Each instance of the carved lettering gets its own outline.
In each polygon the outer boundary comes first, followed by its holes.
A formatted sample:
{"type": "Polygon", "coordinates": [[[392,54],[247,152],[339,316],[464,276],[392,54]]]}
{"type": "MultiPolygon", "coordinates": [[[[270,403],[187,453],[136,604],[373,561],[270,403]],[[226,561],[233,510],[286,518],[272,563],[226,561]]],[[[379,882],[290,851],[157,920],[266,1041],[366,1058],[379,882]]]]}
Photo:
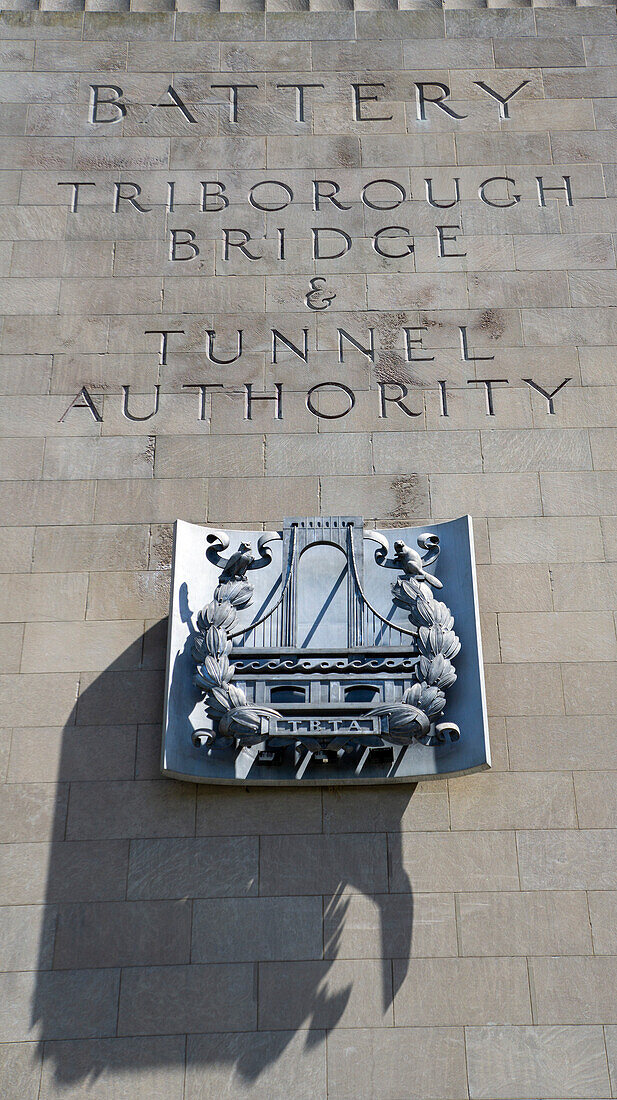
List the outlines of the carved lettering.
{"type": "Polygon", "coordinates": [[[550,393],[532,379],[530,378],[524,378],[523,381],[543,396],[547,400],[548,408],[548,413],[554,415],[555,411],[553,399],[557,393],[558,393],[571,381],[571,377],[567,377],[550,393]]]}
{"type": "Polygon", "coordinates": [[[283,410],[282,397],[283,387],[281,383],[274,383],[275,394],[271,395],[264,393],[253,393],[252,383],[245,383],[245,408],[244,419],[248,420],[252,420],[252,406],[255,401],[269,401],[274,402],[274,419],[283,420],[283,410]]]}
{"type": "Polygon", "coordinates": [[[197,257],[200,251],[198,246],[195,243],[195,233],[189,229],[170,229],[170,250],[169,257],[171,261],[189,261],[197,257]],[[191,250],[188,255],[181,255],[177,253],[180,248],[187,248],[191,250]],[[180,239],[180,235],[184,235],[184,239],[180,239]]]}
{"type": "Polygon", "coordinates": [[[130,385],[122,385],[122,391],[123,395],[122,412],[123,416],[128,420],[136,422],[146,421],[157,415],[159,408],[160,385],[155,385],[154,390],[154,406],[153,411],[145,415],[136,415],[130,412],[129,407],[129,403],[130,385]]]}
{"type": "Polygon", "coordinates": [[[440,202],[434,199],[432,186],[433,182],[432,178],[425,178],[427,202],[432,206],[438,208],[450,208],[461,201],[460,186],[460,178],[453,178],[455,192],[455,197],[452,201],[440,202]]]}
{"type": "Polygon", "coordinates": [[[58,422],[63,424],[67,416],[70,411],[75,408],[87,408],[95,421],[98,422],[103,422],[103,416],[95,403],[86,386],[83,386],[76,396],[73,399],[58,422]]]}
{"type": "Polygon", "coordinates": [[[384,88],[386,84],[379,82],[375,83],[352,83],[353,95],[353,117],[355,122],[388,121],[394,116],[374,115],[365,116],[362,112],[362,104],[372,102],[379,102],[379,95],[367,95],[363,94],[363,89],[369,89],[384,88]]]}
{"type": "Polygon", "coordinates": [[[159,361],[159,365],[167,365],[168,336],[172,334],[185,334],[185,330],[144,330],[144,334],[156,334],[160,335],[159,361]]]}
{"type": "Polygon", "coordinates": [[[352,238],[345,232],[339,229],[327,227],[312,229],[313,241],[313,259],[318,260],[329,259],[327,260],[337,259],[346,254],[352,248],[352,238]],[[324,254],[321,249],[321,235],[324,233],[335,234],[343,239],[343,244],[340,251],[332,252],[328,254],[324,254]]]}
{"type": "Polygon", "coordinates": [[[463,229],[457,225],[437,225],[436,229],[438,237],[438,253],[440,258],[466,257],[467,252],[450,252],[446,250],[447,243],[453,243],[457,241],[457,233],[452,234],[445,232],[449,230],[457,230],[459,234],[463,229]]]}
{"type": "Polygon", "coordinates": [[[405,404],[403,399],[408,396],[409,391],[407,386],[401,383],[395,382],[377,382],[380,395],[380,408],[379,417],[384,419],[388,417],[387,406],[390,402],[398,407],[408,416],[413,418],[422,416],[422,410],[418,412],[412,410],[405,404]],[[390,387],[396,387],[398,390],[398,394],[394,396],[388,396],[386,391],[390,387]]]}
{"type": "Polygon", "coordinates": [[[263,180],[253,185],[250,189],[248,199],[249,203],[254,207],[262,211],[273,212],[279,211],[284,209],[292,202],[294,197],[292,189],[286,184],[280,181],[274,180],[263,180]],[[256,189],[268,186],[280,187],[285,192],[285,197],[283,201],[278,203],[263,203],[258,202],[255,196],[256,189]]]}
{"type": "Polygon", "coordinates": [[[119,207],[121,201],[127,201],[137,210],[141,213],[149,213],[152,208],[147,208],[143,206],[137,201],[137,196],[141,195],[141,187],[135,183],[129,182],[124,182],[120,183],[116,182],[114,185],[114,196],[113,209],[114,213],[118,213],[119,207]],[[132,194],[125,193],[128,188],[134,189],[132,194]]]}
{"type": "Polygon", "coordinates": [[[57,186],[63,187],[65,186],[73,188],[70,207],[71,213],[75,213],[78,208],[78,203],[79,189],[82,187],[96,187],[96,184],[88,181],[73,181],[69,182],[58,182],[57,186]]]}
{"type": "Polygon", "coordinates": [[[201,197],[200,208],[202,212],[218,212],[229,206],[229,199],[225,196],[226,187],[221,181],[201,181],[201,197]],[[212,205],[212,202],[220,201],[220,205],[212,205]],[[211,188],[217,189],[212,193],[211,188]]]}
{"type": "Polygon", "coordinates": [[[272,363],[276,364],[278,361],[277,357],[278,341],[282,343],[294,354],[306,364],[308,361],[308,328],[303,328],[303,350],[296,346],[289,338],[285,336],[276,329],[271,330],[272,344],[272,363]]]}
{"type": "Polygon", "coordinates": [[[536,181],[538,193],[538,201],[540,207],[545,207],[546,203],[545,198],[546,192],[563,192],[566,200],[566,205],[570,207],[574,205],[571,187],[571,178],[565,175],[561,177],[563,181],[562,185],[549,187],[544,185],[542,176],[536,177],[536,181]]]}
{"type": "Polygon", "coordinates": [[[235,125],[238,121],[238,93],[240,89],[257,89],[259,85],[246,83],[232,83],[228,84],[211,84],[213,90],[223,89],[229,91],[229,122],[235,125]]]}
{"type": "Polygon", "coordinates": [[[277,83],[276,87],[279,89],[295,89],[296,93],[296,110],[295,121],[301,123],[305,123],[305,89],[324,89],[323,83],[277,83]]]}
{"type": "Polygon", "coordinates": [[[466,118],[468,116],[459,114],[450,107],[445,101],[450,95],[450,89],[448,85],[440,82],[416,82],[415,86],[416,90],[417,118],[421,121],[426,121],[426,108],[427,104],[431,104],[435,106],[452,118],[458,120],[466,118]],[[425,89],[438,89],[438,96],[428,96],[425,89]]]}
{"type": "Polygon", "coordinates": [[[207,356],[210,361],[219,365],[228,365],[238,360],[242,354],[242,350],[243,330],[237,329],[237,350],[235,355],[227,359],[221,358],[216,356],[214,351],[216,335],[215,330],[207,330],[207,356]]]}
{"type": "Polygon", "coordinates": [[[371,362],[375,361],[374,327],[369,327],[369,343],[366,347],[347,332],[347,331],[341,328],[338,329],[338,358],[340,363],[344,363],[344,342],[345,340],[353,346],[371,362]]]}
{"type": "Polygon", "coordinates": [[[414,356],[412,345],[416,344],[420,349],[424,350],[422,336],[416,337],[411,336],[411,332],[422,332],[427,331],[426,326],[404,326],[405,346],[405,356],[407,362],[423,362],[434,361],[435,356],[414,356]]]}
{"type": "Polygon", "coordinates": [[[401,258],[413,254],[415,246],[413,237],[408,230],[404,227],[394,225],[385,227],[377,231],[373,236],[372,246],[378,254],[387,258],[401,258]],[[386,251],[382,246],[382,236],[385,240],[406,237],[408,242],[401,251],[386,251]]]}
{"type": "Polygon", "coordinates": [[[127,108],[123,101],[123,91],[121,87],[115,85],[97,84],[90,84],[90,108],[89,123],[114,123],[120,121],[126,116],[127,108]],[[99,108],[106,106],[110,108],[117,113],[111,117],[102,117],[99,108]],[[101,97],[104,90],[113,93],[110,97],[101,97]]]}
{"type": "Polygon", "coordinates": [[[524,87],[529,83],[529,80],[524,80],[508,95],[504,97],[498,92],[483,81],[474,81],[474,83],[499,103],[499,115],[501,119],[507,119],[510,117],[508,104],[511,99],[524,87]]]}
{"type": "Polygon", "coordinates": [[[510,177],[504,176],[495,176],[489,178],[481,183],[479,189],[479,197],[484,203],[492,207],[499,208],[507,208],[516,205],[520,200],[521,196],[518,194],[514,194],[511,199],[504,201],[497,201],[489,199],[486,195],[486,189],[488,185],[500,181],[510,183],[515,186],[517,182],[510,177]]]}
{"type": "Polygon", "coordinates": [[[470,353],[468,344],[467,331],[467,326],[459,326],[459,330],[461,346],[461,360],[467,361],[494,360],[494,355],[474,355],[470,353]]]}
{"type": "Polygon", "coordinates": [[[164,103],[160,102],[151,104],[153,109],[162,108],[175,108],[180,110],[186,121],[192,124],[197,124],[197,120],[187,107],[182,99],[175,90],[172,84],[169,84],[166,93],[171,99],[171,103],[164,103]]]}
{"type": "Polygon", "coordinates": [[[493,378],[489,379],[468,379],[466,384],[479,386],[483,384],[485,388],[486,408],[487,415],[494,416],[493,385],[500,383],[508,385],[508,379],[500,378],[493,378]]]}
{"type": "Polygon", "coordinates": [[[349,414],[355,405],[355,396],[352,390],[343,383],[329,382],[318,383],[307,392],[306,399],[306,407],[311,413],[319,418],[330,419],[337,419],[342,418],[349,414]],[[313,402],[313,394],[323,390],[329,392],[336,390],[345,394],[349,402],[348,407],[341,412],[333,413],[325,413],[316,408],[313,402]]]}

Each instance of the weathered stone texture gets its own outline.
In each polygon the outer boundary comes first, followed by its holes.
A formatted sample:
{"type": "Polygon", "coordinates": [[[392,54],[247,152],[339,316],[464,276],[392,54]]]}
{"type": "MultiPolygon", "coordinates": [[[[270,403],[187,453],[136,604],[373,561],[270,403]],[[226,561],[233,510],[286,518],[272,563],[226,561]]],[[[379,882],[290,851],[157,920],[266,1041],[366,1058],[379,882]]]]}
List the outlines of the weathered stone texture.
{"type": "Polygon", "coordinates": [[[0,1095],[18,1099],[284,1100],[604,1100],[617,1095],[617,728],[615,716],[617,541],[617,145],[617,19],[612,5],[494,6],[315,0],[85,0],[12,0],[0,17],[0,710],[0,1095]],[[469,510],[474,520],[494,771],[410,788],[266,790],[198,788],[161,779],[158,765],[172,521],[272,528],[283,514],[352,511],[389,526],[445,520],[469,510]],[[305,299],[316,274],[335,296],[327,310],[311,311],[305,299]],[[233,226],[251,234],[250,257],[224,238],[233,226]],[[456,118],[433,102],[444,84],[456,118]],[[304,122],[298,116],[297,83],[305,84],[304,122]],[[104,85],[94,123],[91,85],[104,85]],[[170,83],[195,122],[169,99],[170,83]]]}

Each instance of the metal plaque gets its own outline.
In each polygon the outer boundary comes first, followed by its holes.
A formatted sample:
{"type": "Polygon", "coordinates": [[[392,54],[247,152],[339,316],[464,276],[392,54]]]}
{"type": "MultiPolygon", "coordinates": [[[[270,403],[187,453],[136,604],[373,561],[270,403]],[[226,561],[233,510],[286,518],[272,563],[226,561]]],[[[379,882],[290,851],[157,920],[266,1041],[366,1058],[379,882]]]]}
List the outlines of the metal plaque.
{"type": "Polygon", "coordinates": [[[471,517],[420,528],[372,530],[357,515],[286,518],[282,531],[222,531],[178,521],[175,528],[166,684],[162,771],[168,776],[202,782],[333,784],[420,780],[490,767],[471,517]]]}

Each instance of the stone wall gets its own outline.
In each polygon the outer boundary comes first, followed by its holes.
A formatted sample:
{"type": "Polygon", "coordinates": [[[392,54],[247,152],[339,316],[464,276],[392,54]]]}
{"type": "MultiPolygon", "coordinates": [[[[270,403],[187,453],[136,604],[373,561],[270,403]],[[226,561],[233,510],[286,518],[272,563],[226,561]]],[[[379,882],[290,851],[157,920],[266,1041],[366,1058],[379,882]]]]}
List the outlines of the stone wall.
{"type": "Polygon", "coordinates": [[[616,417],[617,47],[615,7],[592,7],[250,14],[10,12],[0,15],[0,269],[0,428],[1,694],[0,1094],[12,1100],[286,1097],[395,1100],[617,1096],[617,731],[615,703],[617,544],[616,417]],[[274,526],[285,514],[358,513],[383,526],[448,519],[469,511],[475,523],[493,762],[492,773],[404,788],[255,790],[194,787],[159,778],[171,523],[177,518],[224,527],[274,526]],[[331,303],[317,311],[306,302],[315,276],[331,303]]]}

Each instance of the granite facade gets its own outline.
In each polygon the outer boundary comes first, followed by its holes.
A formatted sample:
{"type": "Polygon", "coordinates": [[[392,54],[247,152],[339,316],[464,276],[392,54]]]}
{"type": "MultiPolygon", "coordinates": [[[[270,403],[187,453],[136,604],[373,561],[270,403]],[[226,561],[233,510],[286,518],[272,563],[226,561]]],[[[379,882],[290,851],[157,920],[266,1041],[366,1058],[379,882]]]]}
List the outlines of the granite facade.
{"type": "Polygon", "coordinates": [[[617,579],[617,143],[617,20],[614,7],[427,8],[404,11],[82,11],[65,9],[0,13],[0,571],[0,966],[0,1094],[10,1100],[288,1097],[342,1100],[605,1099],[617,1095],[617,770],[615,586],[617,579]],[[359,513],[383,527],[445,520],[469,511],[475,523],[493,772],[395,790],[210,790],[159,778],[171,525],[176,518],[223,527],[274,526],[284,514],[359,513]]]}

